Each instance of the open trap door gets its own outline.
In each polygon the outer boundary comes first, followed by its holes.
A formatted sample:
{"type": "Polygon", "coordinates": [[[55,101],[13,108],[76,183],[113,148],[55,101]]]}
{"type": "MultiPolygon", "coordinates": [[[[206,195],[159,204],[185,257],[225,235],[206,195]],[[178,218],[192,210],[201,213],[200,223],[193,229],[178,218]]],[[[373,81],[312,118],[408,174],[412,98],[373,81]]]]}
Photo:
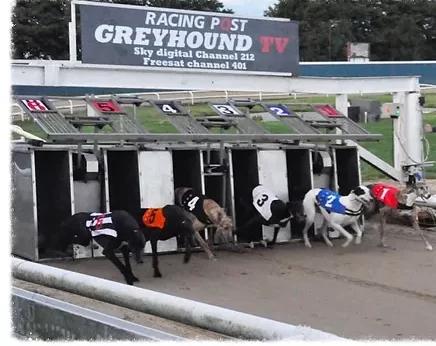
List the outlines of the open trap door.
{"type": "MultiPolygon", "coordinates": [[[[334,162],[334,167],[335,171],[334,178],[334,185],[335,189],[339,194],[344,196],[349,194],[352,190],[361,184],[360,159],[357,147],[345,146],[332,146],[331,149],[334,162]]],[[[358,224],[362,231],[364,230],[364,216],[362,215],[358,220],[358,224]]],[[[339,238],[339,232],[330,232],[330,236],[337,235],[339,238]]],[[[354,235],[354,231],[349,227],[345,228],[354,235]]]]}
{"type": "Polygon", "coordinates": [[[30,260],[35,261],[39,260],[38,241],[37,216],[36,194],[35,173],[35,160],[34,151],[19,151],[14,148],[12,152],[11,162],[12,184],[11,217],[12,235],[12,254],[30,260]]]}
{"type": "MultiPolygon", "coordinates": [[[[139,184],[140,194],[140,208],[156,208],[163,207],[168,204],[174,204],[174,184],[173,165],[172,152],[168,151],[139,151],[138,156],[139,184]]],[[[176,237],[174,237],[164,241],[158,241],[157,248],[157,252],[173,252],[178,250],[176,237]]],[[[148,241],[145,248],[145,253],[151,253],[151,245],[148,241]]]]}
{"type": "MultiPolygon", "coordinates": [[[[175,149],[171,151],[173,167],[174,189],[185,187],[189,187],[200,193],[203,193],[202,169],[201,151],[193,149],[175,149]]],[[[177,246],[180,250],[184,248],[183,240],[178,238],[177,241],[177,246]]],[[[205,239],[205,232],[200,232],[200,235],[205,239]]]]}
{"type": "MultiPolygon", "coordinates": [[[[73,179],[74,207],[74,213],[82,212],[86,212],[90,213],[95,212],[104,212],[104,205],[102,202],[102,182],[101,165],[98,159],[93,153],[87,152],[83,152],[81,153],[72,153],[73,179]]],[[[75,259],[84,258],[92,258],[99,254],[99,252],[95,253],[94,248],[96,243],[92,241],[90,245],[86,247],[76,244],[73,245],[73,256],[75,259]]]]}
{"type": "Polygon", "coordinates": [[[35,162],[36,195],[37,217],[38,245],[39,259],[44,259],[65,257],[65,254],[60,253],[58,232],[61,224],[72,214],[72,188],[70,158],[71,160],[70,152],[65,150],[47,151],[49,150],[35,150],[34,154],[35,162]]]}
{"type": "MultiPolygon", "coordinates": [[[[311,149],[296,148],[294,149],[287,149],[286,152],[287,179],[289,195],[289,201],[294,204],[301,204],[307,192],[312,189],[313,185],[312,168],[312,162],[311,149]]],[[[302,239],[302,231],[304,227],[304,222],[298,222],[294,217],[291,221],[291,239],[295,240],[302,239]]],[[[313,236],[314,229],[312,227],[309,231],[309,235],[313,236]]]]}
{"type": "MultiPolygon", "coordinates": [[[[288,183],[287,174],[287,161],[286,152],[283,150],[259,150],[257,153],[259,182],[275,194],[280,199],[285,202],[289,201],[288,183]]],[[[277,243],[288,242],[291,238],[290,226],[289,222],[285,227],[281,228],[277,237],[277,243]]],[[[272,240],[274,235],[274,227],[266,226],[262,226],[262,240],[272,240]]]]}
{"type": "MultiPolygon", "coordinates": [[[[202,151],[203,172],[204,186],[204,192],[207,197],[214,200],[217,203],[224,209],[229,217],[232,217],[232,208],[233,204],[231,199],[232,193],[230,187],[230,182],[228,162],[228,152],[225,150],[212,150],[208,151],[202,151]]],[[[220,244],[221,240],[216,236],[216,227],[212,226],[208,228],[208,234],[205,235],[209,243],[220,244]]]]}
{"type": "MultiPolygon", "coordinates": [[[[233,149],[229,152],[232,169],[232,184],[234,191],[233,196],[235,216],[235,225],[237,229],[242,226],[250,220],[257,212],[252,204],[252,191],[259,183],[257,149],[233,149]]],[[[261,225],[252,229],[254,241],[258,241],[262,240],[262,226],[261,225]]],[[[246,240],[238,237],[237,241],[240,243],[246,242],[246,240]]]]}

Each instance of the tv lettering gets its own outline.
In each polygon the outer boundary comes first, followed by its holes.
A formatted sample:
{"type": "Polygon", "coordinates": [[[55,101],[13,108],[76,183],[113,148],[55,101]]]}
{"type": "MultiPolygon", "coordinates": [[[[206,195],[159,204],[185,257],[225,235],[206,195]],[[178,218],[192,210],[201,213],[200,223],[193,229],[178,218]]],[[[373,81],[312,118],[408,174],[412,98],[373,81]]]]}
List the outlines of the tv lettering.
{"type": "Polygon", "coordinates": [[[289,42],[289,38],[285,37],[260,36],[261,49],[261,53],[270,53],[271,51],[271,46],[274,46],[276,51],[280,54],[283,54],[289,42]]]}

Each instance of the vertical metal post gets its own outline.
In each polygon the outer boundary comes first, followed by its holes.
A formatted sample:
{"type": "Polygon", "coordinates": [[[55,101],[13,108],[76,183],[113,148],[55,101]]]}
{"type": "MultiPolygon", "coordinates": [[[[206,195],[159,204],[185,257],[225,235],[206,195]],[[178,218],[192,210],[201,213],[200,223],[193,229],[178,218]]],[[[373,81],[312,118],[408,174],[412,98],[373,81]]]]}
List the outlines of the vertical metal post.
{"type": "MultiPolygon", "coordinates": [[[[226,198],[226,177],[227,173],[224,171],[222,174],[222,205],[224,209],[225,207],[226,213],[227,211],[226,205],[227,207],[226,198]]],[[[224,165],[225,163],[226,165],[225,155],[224,142],[222,141],[220,141],[219,160],[219,162],[222,169],[224,165]]]]}
{"type": "MultiPolygon", "coordinates": [[[[405,143],[406,138],[404,133],[405,119],[407,116],[407,114],[402,114],[403,117],[393,119],[393,155],[394,167],[398,172],[402,172],[402,166],[406,161],[406,155],[401,142],[402,141],[405,143]]],[[[393,102],[402,104],[404,110],[405,97],[405,93],[401,92],[402,93],[395,93],[393,96],[393,102]]],[[[403,181],[400,182],[403,183],[403,181]]]]}
{"type": "MultiPolygon", "coordinates": [[[[335,107],[338,111],[342,113],[346,116],[348,117],[348,95],[346,94],[340,94],[336,96],[335,101],[335,107]]],[[[342,134],[342,130],[338,129],[336,129],[336,134],[342,134]]],[[[336,140],[336,144],[341,144],[342,140],[336,140]]]]}
{"type": "Polygon", "coordinates": [[[76,4],[74,0],[72,1],[71,2],[71,20],[69,23],[69,49],[70,61],[75,62],[77,61],[77,52],[76,31],[76,7],[75,9],[76,4]]]}
{"type": "Polygon", "coordinates": [[[419,102],[419,93],[413,92],[405,95],[405,102],[406,105],[405,110],[406,110],[404,118],[405,122],[404,131],[405,145],[407,152],[408,158],[407,160],[409,164],[413,164],[422,163],[423,160],[422,145],[421,141],[423,133],[422,128],[422,115],[421,108],[419,102]]]}

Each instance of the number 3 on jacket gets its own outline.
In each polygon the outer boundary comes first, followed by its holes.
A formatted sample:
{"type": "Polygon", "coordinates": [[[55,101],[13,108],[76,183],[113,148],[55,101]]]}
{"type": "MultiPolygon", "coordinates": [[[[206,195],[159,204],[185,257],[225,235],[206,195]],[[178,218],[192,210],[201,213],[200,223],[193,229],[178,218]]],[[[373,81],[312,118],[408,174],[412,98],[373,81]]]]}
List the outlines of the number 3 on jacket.
{"type": "Polygon", "coordinates": [[[143,215],[142,220],[145,226],[151,228],[156,228],[163,229],[165,225],[166,218],[163,214],[163,208],[148,208],[146,212],[143,215]]]}

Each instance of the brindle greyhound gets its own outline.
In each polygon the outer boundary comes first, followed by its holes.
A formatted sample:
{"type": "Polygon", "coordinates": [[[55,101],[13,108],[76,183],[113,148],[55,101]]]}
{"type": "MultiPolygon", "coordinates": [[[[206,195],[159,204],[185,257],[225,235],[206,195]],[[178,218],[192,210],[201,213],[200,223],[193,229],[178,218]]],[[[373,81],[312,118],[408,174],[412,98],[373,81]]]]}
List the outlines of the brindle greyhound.
{"type": "Polygon", "coordinates": [[[427,199],[431,196],[428,190],[428,187],[423,185],[416,185],[413,187],[408,187],[401,189],[397,187],[385,184],[378,183],[368,185],[366,186],[370,189],[375,201],[374,209],[380,211],[380,240],[379,247],[387,247],[385,240],[386,215],[389,209],[405,209],[411,211],[411,222],[414,230],[419,234],[426,245],[426,249],[430,251],[434,249],[425,237],[422,230],[419,225],[418,220],[418,208],[415,203],[416,198],[420,197],[427,199]]]}
{"type": "Polygon", "coordinates": [[[175,204],[183,208],[187,217],[192,223],[194,230],[194,237],[207,254],[209,259],[216,260],[215,256],[210,249],[209,245],[204,241],[199,232],[205,229],[209,225],[213,225],[217,227],[217,234],[225,244],[232,241],[233,223],[231,218],[226,213],[222,207],[215,201],[199,193],[192,188],[188,187],[180,187],[175,190],[175,204]]]}

